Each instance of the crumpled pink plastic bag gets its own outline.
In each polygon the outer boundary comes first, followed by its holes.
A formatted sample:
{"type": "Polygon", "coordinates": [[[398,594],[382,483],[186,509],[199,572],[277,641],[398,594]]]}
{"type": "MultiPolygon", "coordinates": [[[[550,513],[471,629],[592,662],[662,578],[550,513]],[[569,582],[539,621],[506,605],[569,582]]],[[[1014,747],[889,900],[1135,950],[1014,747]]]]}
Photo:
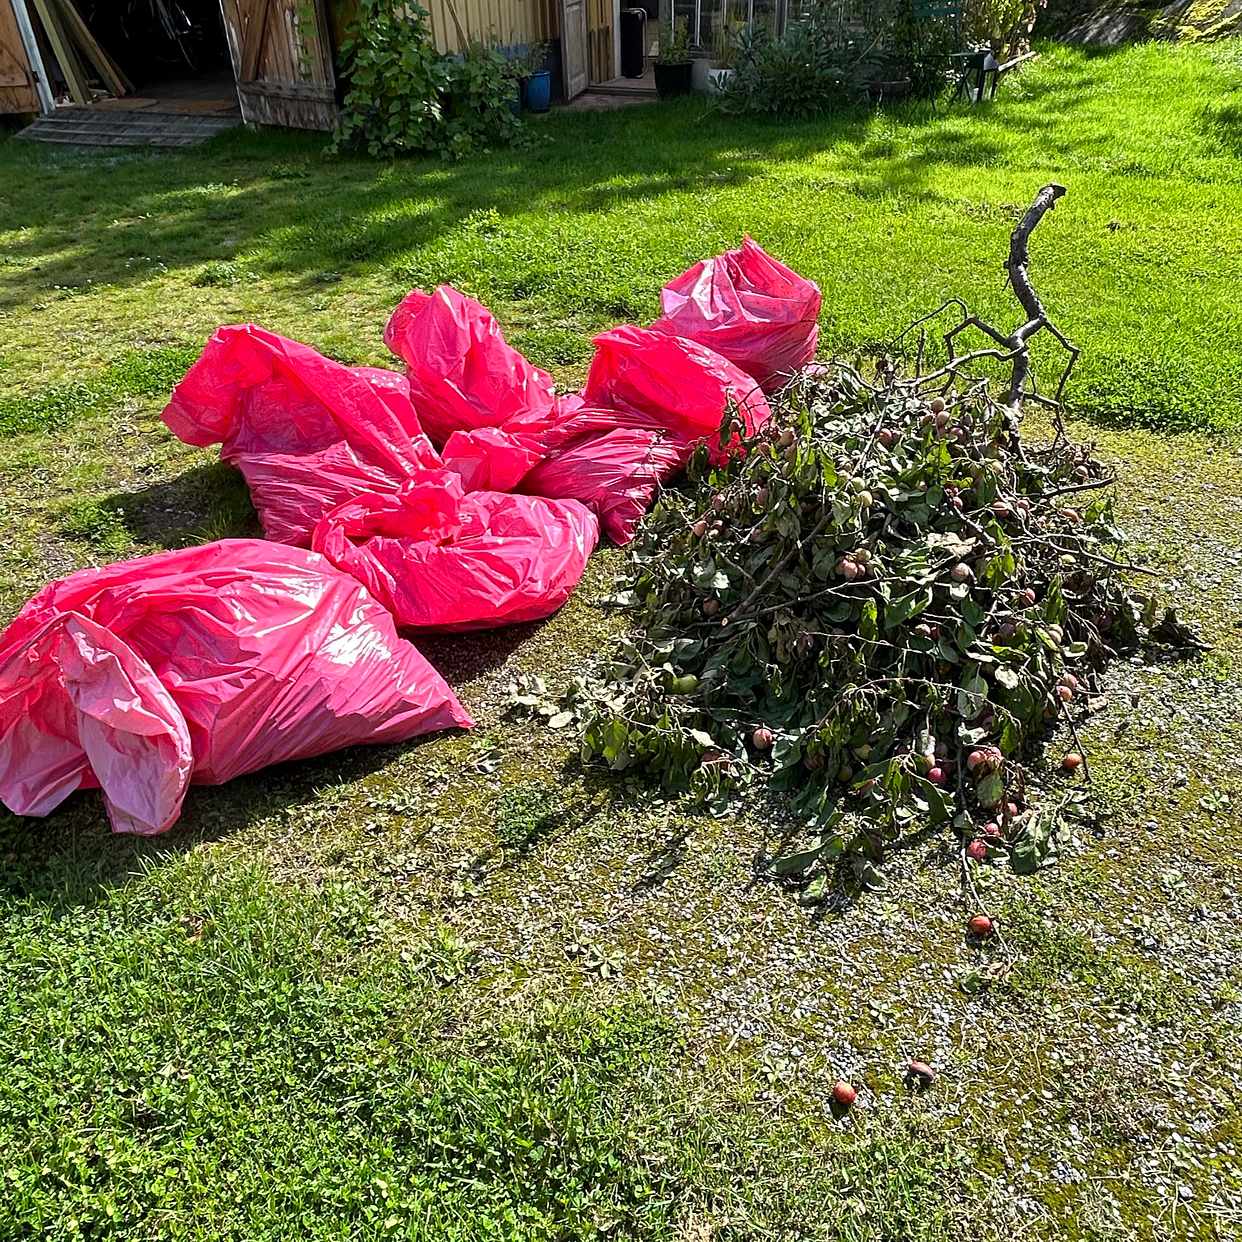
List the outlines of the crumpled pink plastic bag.
{"type": "Polygon", "coordinates": [[[624,545],[633,539],[640,521],[651,506],[658,487],[685,466],[693,446],[661,429],[637,426],[616,426],[614,417],[612,427],[589,434],[558,449],[526,475],[521,486],[526,493],[548,497],[571,498],[588,506],[598,517],[604,533],[614,544],[624,545]]]}
{"type": "Polygon", "coordinates": [[[453,631],[488,628],[543,618],[562,606],[577,585],[598,539],[598,519],[580,503],[489,491],[465,492],[458,477],[449,471],[430,472],[395,495],[371,496],[347,502],[323,518],[314,533],[314,547],[342,570],[356,577],[406,628],[453,631]]]}
{"type": "Polygon", "coordinates": [[[507,344],[498,324],[485,306],[445,284],[430,294],[414,289],[392,313],[383,336],[389,349],[406,363],[412,397],[425,430],[439,446],[454,432],[501,425],[516,417],[546,414],[552,410],[555,398],[552,378],[507,344]]]}
{"type": "Polygon", "coordinates": [[[161,417],[181,440],[199,447],[220,443],[222,458],[240,468],[268,538],[305,547],[316,520],[342,500],[365,493],[396,491],[416,470],[437,467],[440,459],[421,430],[405,377],[377,368],[351,368],[324,357],[311,348],[250,324],[220,327],[175,390],[161,417]]]}
{"type": "Polygon", "coordinates": [[[509,491],[515,489],[531,468],[546,455],[534,437],[511,433],[508,429],[489,428],[453,432],[445,443],[443,454],[444,466],[459,475],[466,490],[509,491]]]}
{"type": "Polygon", "coordinates": [[[0,800],[15,814],[45,816],[76,790],[100,788],[115,831],[154,835],[176,822],[189,784],[218,784],[271,764],[314,756],[350,745],[401,741],[425,733],[473,725],[452,691],[412,644],[397,635],[391,616],[357,582],[314,553],[259,540],[229,540],[78,572],[39,591],[0,636],[0,800]]]}
{"type": "Polygon", "coordinates": [[[701,343],[735,364],[771,392],[813,359],[817,343],[821,295],[818,287],[769,255],[748,236],[740,248],[700,262],[663,287],[661,295],[662,315],[652,326],[656,329],[701,343]]]}
{"type": "Polygon", "coordinates": [[[737,437],[722,445],[719,434],[726,409],[733,409],[747,435],[752,435],[771,418],[767,401],[753,379],[711,350],[692,341],[625,324],[596,338],[596,354],[581,398],[564,399],[552,421],[527,432],[519,420],[505,430],[530,437],[545,450],[547,456],[521,479],[522,491],[535,494],[578,499],[598,513],[605,535],[621,546],[632,539],[659,486],[684,467],[696,443],[706,441],[717,460],[737,448],[737,437]]]}
{"type": "MultiPolygon", "coordinates": [[[[766,398],[754,379],[706,346],[684,338],[625,324],[595,338],[596,351],[582,395],[586,406],[615,410],[619,415],[636,414],[687,440],[714,439],[719,453],[718,435],[726,409],[732,407],[741,420],[746,434],[751,436],[771,418],[766,398]]],[[[625,424],[626,417],[618,417],[618,424],[625,424]]]]}

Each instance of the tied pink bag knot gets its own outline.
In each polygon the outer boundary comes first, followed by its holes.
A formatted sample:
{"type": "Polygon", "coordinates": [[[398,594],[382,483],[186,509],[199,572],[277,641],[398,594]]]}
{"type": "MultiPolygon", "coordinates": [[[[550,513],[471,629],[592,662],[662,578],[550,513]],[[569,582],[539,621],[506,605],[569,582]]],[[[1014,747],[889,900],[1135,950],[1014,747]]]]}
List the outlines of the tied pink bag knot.
{"type": "Polygon", "coordinates": [[[515,418],[550,414],[555,401],[553,380],[547,373],[529,363],[521,353],[508,345],[494,317],[480,303],[444,284],[431,293],[415,289],[394,309],[383,334],[388,348],[405,362],[412,396],[423,426],[436,444],[443,445],[453,432],[500,426],[515,418]]]}

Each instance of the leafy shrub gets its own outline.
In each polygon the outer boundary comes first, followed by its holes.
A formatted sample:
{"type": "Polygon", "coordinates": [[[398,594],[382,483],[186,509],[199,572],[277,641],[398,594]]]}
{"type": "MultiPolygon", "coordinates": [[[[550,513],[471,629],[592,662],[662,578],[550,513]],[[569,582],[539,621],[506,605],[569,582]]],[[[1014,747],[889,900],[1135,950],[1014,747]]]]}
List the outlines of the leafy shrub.
{"type": "Polygon", "coordinates": [[[951,55],[961,50],[961,39],[953,22],[943,18],[915,18],[911,4],[906,1],[894,12],[886,37],[883,56],[885,74],[888,78],[907,80],[910,84],[910,93],[916,97],[926,98],[936,95],[951,78],[951,55]]]}
{"type": "Polygon", "coordinates": [[[1000,59],[1004,60],[1026,50],[1039,12],[1046,6],[1048,0],[966,0],[963,9],[963,32],[968,42],[990,46],[1000,59]]]}
{"type": "Polygon", "coordinates": [[[958,36],[953,24],[943,19],[914,17],[911,0],[895,0],[854,9],[826,0],[817,0],[801,20],[791,23],[779,38],[762,28],[738,37],[737,74],[722,95],[721,106],[727,111],[806,117],[838,107],[852,96],[864,96],[873,81],[907,81],[911,92],[920,96],[932,95],[946,83],[950,54],[958,49],[958,36]]]}
{"type": "Polygon", "coordinates": [[[675,20],[670,17],[660,36],[659,47],[656,64],[671,66],[687,64],[691,61],[688,38],[688,24],[685,18],[675,20]]]}
{"type": "Polygon", "coordinates": [[[337,136],[338,144],[363,145],[374,156],[434,150],[443,121],[442,93],[447,83],[447,64],[434,48],[427,11],[416,4],[396,3],[392,0],[360,0],[355,21],[339,52],[348,84],[337,136]]]}
{"type": "Polygon", "coordinates": [[[518,78],[511,64],[498,52],[481,44],[469,46],[462,58],[449,61],[445,93],[446,105],[442,152],[455,157],[497,145],[511,145],[522,132],[521,123],[512,106],[516,98],[518,78]]]}
{"type": "Polygon", "coordinates": [[[758,113],[794,117],[809,117],[842,104],[846,98],[850,64],[847,49],[837,46],[814,20],[792,22],[778,39],[763,27],[739,35],[736,73],[722,92],[719,104],[724,111],[758,113]]]}
{"type": "Polygon", "coordinates": [[[475,43],[460,57],[444,57],[434,48],[427,10],[405,0],[360,0],[355,21],[341,48],[342,67],[348,83],[335,145],[363,147],[373,156],[431,153],[457,158],[475,150],[512,143],[521,131],[520,121],[511,108],[517,87],[515,70],[496,50],[475,43]]]}

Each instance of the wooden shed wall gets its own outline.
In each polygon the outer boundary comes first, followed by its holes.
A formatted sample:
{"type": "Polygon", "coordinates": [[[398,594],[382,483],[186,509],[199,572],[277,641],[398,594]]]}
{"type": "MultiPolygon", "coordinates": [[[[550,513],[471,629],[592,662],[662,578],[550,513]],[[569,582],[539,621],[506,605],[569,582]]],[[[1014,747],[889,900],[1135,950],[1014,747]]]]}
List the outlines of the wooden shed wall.
{"type": "Polygon", "coordinates": [[[551,0],[422,0],[431,15],[431,25],[438,49],[444,52],[461,51],[468,42],[479,41],[509,46],[555,39],[559,32],[559,3],[551,0]]]}
{"type": "Polygon", "coordinates": [[[0,114],[32,112],[38,110],[38,102],[24,46],[19,31],[16,15],[8,0],[0,0],[0,114]]]}
{"type": "MultiPolygon", "coordinates": [[[[560,0],[418,0],[427,11],[437,49],[446,53],[461,51],[468,43],[477,41],[505,47],[555,40],[559,35],[560,0]]],[[[338,46],[353,19],[355,0],[329,0],[329,10],[338,46]]]]}

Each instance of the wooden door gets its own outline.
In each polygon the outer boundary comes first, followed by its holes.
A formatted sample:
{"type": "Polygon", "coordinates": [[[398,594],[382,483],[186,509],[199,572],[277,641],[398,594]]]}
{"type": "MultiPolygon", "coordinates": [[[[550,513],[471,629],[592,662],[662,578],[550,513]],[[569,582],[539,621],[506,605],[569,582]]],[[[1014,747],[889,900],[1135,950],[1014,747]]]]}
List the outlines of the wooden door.
{"type": "Polygon", "coordinates": [[[581,94],[589,85],[589,61],[586,0],[561,0],[561,48],[564,92],[566,100],[571,100],[581,94]]]}
{"type": "Polygon", "coordinates": [[[589,78],[592,85],[609,81],[615,76],[614,69],[613,0],[587,0],[589,60],[589,78]]]}
{"type": "Polygon", "coordinates": [[[336,125],[337,116],[331,48],[322,0],[221,0],[243,119],[248,123],[330,131],[336,125]]]}
{"type": "Polygon", "coordinates": [[[39,104],[35,82],[13,8],[9,0],[0,0],[0,114],[38,112],[39,104]]]}

